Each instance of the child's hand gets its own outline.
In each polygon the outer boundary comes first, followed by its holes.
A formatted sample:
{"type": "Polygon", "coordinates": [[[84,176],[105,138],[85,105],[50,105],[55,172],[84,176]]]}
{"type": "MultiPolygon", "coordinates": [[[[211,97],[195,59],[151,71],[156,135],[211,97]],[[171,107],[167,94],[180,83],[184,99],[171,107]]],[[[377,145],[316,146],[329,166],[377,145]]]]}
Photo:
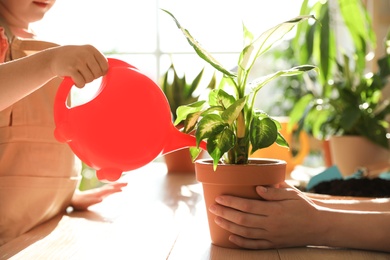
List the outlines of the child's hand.
{"type": "Polygon", "coordinates": [[[71,77],[77,87],[81,88],[86,84],[104,75],[108,69],[108,62],[104,55],[94,47],[90,45],[75,46],[69,45],[71,46],[61,46],[46,50],[51,53],[50,58],[51,56],[50,65],[53,75],[64,77],[63,76],[71,77]]]}
{"type": "Polygon", "coordinates": [[[312,243],[321,232],[319,232],[319,222],[318,210],[314,203],[302,193],[290,185],[283,183],[280,188],[264,187],[257,187],[255,191],[265,200],[247,199],[225,195],[220,196],[216,198],[217,203],[211,206],[209,210],[216,215],[215,222],[223,228],[233,233],[229,239],[234,243],[244,248],[255,249],[282,248],[282,247],[303,246],[312,243]]]}
{"type": "Polygon", "coordinates": [[[109,183],[102,187],[85,191],[80,192],[80,191],[75,192],[72,198],[70,207],[71,206],[72,206],[74,210],[87,210],[88,207],[95,204],[102,202],[103,199],[108,196],[115,193],[120,192],[121,192],[123,187],[127,186],[127,183],[109,183]]]}

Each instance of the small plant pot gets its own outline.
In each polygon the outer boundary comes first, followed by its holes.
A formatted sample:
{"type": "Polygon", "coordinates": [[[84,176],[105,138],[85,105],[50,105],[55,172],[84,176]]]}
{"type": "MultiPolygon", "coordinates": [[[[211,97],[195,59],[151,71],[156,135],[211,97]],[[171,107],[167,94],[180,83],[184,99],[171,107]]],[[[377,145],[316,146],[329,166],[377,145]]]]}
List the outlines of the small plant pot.
{"type": "Polygon", "coordinates": [[[363,167],[377,163],[385,162],[389,161],[390,155],[389,151],[373,143],[367,139],[363,137],[359,136],[336,136],[330,138],[330,146],[332,161],[338,168],[341,172],[342,176],[347,177],[355,173],[359,167],[363,167]]]}
{"type": "Polygon", "coordinates": [[[166,164],[168,173],[194,173],[195,171],[195,167],[193,162],[192,161],[190,153],[188,148],[178,150],[164,155],[164,159],[166,164]]]}
{"type": "MultiPolygon", "coordinates": [[[[220,195],[232,195],[246,198],[261,199],[256,192],[255,187],[260,185],[269,186],[276,186],[285,180],[286,162],[282,160],[272,159],[258,159],[252,158],[249,164],[241,165],[220,164],[214,172],[213,167],[212,160],[208,159],[198,160],[195,163],[196,179],[202,183],[206,209],[215,203],[215,198],[220,195]]],[[[214,221],[215,215],[207,210],[209,227],[212,245],[228,248],[240,248],[228,240],[231,233],[218,226],[214,221]]]]}
{"type": "MultiPolygon", "coordinates": [[[[170,173],[195,173],[195,166],[193,161],[192,160],[189,148],[185,148],[169,153],[168,153],[163,156],[167,168],[167,172],[170,173]]],[[[204,158],[206,152],[202,150],[198,157],[199,158],[204,158]]],[[[179,130],[185,126],[182,123],[175,127],[179,130]]],[[[195,131],[194,131],[189,134],[195,135],[195,131]]]]}

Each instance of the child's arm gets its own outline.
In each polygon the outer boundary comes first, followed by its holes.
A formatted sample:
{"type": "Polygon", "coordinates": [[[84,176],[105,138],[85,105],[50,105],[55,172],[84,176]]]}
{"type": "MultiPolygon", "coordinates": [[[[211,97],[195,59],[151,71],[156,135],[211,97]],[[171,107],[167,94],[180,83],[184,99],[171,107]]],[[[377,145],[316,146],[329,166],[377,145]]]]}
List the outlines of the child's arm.
{"type": "Polygon", "coordinates": [[[390,198],[379,198],[363,199],[355,198],[357,199],[351,198],[345,198],[330,196],[324,196],[324,198],[321,198],[322,196],[315,195],[307,193],[306,195],[311,198],[314,203],[320,206],[335,209],[358,211],[373,211],[386,212],[386,211],[390,213],[390,198]]]}
{"type": "Polygon", "coordinates": [[[107,59],[97,49],[90,45],[84,45],[82,46],[61,46],[48,49],[26,57],[5,63],[0,64],[0,97],[0,111],[33,92],[50,80],[58,76],[62,77],[67,76],[71,77],[77,87],[81,87],[106,73],[108,69],[107,59]]]}

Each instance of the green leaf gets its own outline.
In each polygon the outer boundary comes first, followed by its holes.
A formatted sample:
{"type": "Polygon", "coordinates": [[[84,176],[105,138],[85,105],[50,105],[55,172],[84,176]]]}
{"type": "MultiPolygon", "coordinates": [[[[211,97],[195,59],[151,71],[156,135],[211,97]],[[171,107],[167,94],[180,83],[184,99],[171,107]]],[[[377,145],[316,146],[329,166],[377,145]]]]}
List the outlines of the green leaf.
{"type": "Polygon", "coordinates": [[[191,104],[178,107],[177,112],[176,110],[177,117],[174,123],[176,125],[180,123],[181,121],[185,120],[188,115],[194,113],[201,111],[205,102],[206,101],[198,101],[191,104]]]}
{"type": "Polygon", "coordinates": [[[201,116],[202,112],[203,111],[199,111],[197,112],[188,114],[184,122],[184,128],[183,132],[185,133],[189,133],[193,131],[195,128],[199,118],[201,116]]]}
{"type": "Polygon", "coordinates": [[[267,147],[271,145],[277,140],[278,136],[278,131],[277,127],[275,123],[272,119],[268,118],[259,119],[258,117],[253,118],[253,119],[251,123],[250,130],[250,139],[252,146],[252,153],[257,150],[263,148],[267,147]]]}
{"type": "Polygon", "coordinates": [[[362,135],[363,136],[364,136],[370,140],[374,143],[386,149],[390,149],[389,142],[388,138],[386,137],[387,131],[387,126],[386,128],[379,124],[378,123],[375,119],[371,119],[371,121],[367,122],[369,129],[365,129],[361,131],[362,135]]]}
{"type": "MultiPolygon", "coordinates": [[[[310,26],[306,23],[299,23],[296,28],[296,36],[291,40],[292,46],[294,50],[294,54],[297,58],[297,60],[301,63],[307,63],[311,54],[311,51],[309,51],[309,45],[313,46],[312,45],[312,39],[310,39],[306,37],[310,34],[306,33],[307,32],[314,26],[310,26]],[[305,38],[303,37],[306,36],[305,38]]],[[[310,8],[308,4],[309,0],[304,0],[301,5],[300,15],[305,15],[310,13],[310,8]]]]}
{"type": "Polygon", "coordinates": [[[349,31],[355,46],[357,54],[365,56],[366,47],[362,45],[366,42],[370,42],[372,50],[376,48],[376,38],[374,30],[372,28],[372,24],[371,20],[370,15],[367,10],[363,5],[361,0],[339,0],[340,12],[343,18],[344,22],[347,27],[349,31]],[[360,50],[364,50],[364,52],[360,53],[360,50]],[[361,39],[365,39],[362,43],[361,39]]]}
{"type": "Polygon", "coordinates": [[[248,46],[252,42],[254,38],[253,34],[249,31],[245,25],[243,23],[243,45],[244,47],[248,46]]]}
{"type": "Polygon", "coordinates": [[[196,133],[197,145],[204,139],[206,139],[210,137],[213,133],[217,132],[221,132],[224,128],[228,127],[228,126],[222,119],[219,115],[214,114],[210,114],[205,116],[199,121],[198,126],[196,133]]]}
{"type": "Polygon", "coordinates": [[[278,135],[276,140],[276,144],[277,144],[282,147],[289,148],[289,145],[287,141],[283,136],[282,134],[278,132],[278,135]]]}
{"type": "Polygon", "coordinates": [[[239,63],[239,67],[245,71],[248,71],[253,65],[255,61],[258,57],[264,53],[269,49],[286,34],[297,24],[303,21],[311,18],[316,19],[311,15],[305,15],[303,16],[299,16],[290,20],[280,24],[268,30],[263,33],[253,42],[249,45],[244,48],[240,55],[239,63]]]}
{"type": "Polygon", "coordinates": [[[215,89],[215,88],[217,84],[216,74],[215,71],[207,87],[206,88],[206,89],[210,89],[211,90],[215,89]]]}
{"type": "Polygon", "coordinates": [[[230,93],[231,91],[235,92],[233,94],[237,96],[238,95],[237,88],[238,86],[236,80],[235,82],[235,78],[232,78],[224,76],[220,81],[220,83],[217,89],[224,90],[230,93]]]}
{"type": "Polygon", "coordinates": [[[297,31],[292,41],[295,55],[300,63],[313,63],[318,65],[320,73],[319,72],[318,79],[321,85],[326,84],[335,65],[336,51],[334,47],[336,43],[332,25],[334,18],[330,18],[329,1],[313,1],[315,2],[305,0],[301,6],[301,14],[311,14],[318,18],[316,23],[310,26],[305,23],[302,23],[297,26],[297,31]]]}
{"type": "Polygon", "coordinates": [[[210,107],[203,111],[201,115],[203,117],[209,114],[217,114],[215,113],[221,114],[218,112],[223,112],[225,110],[224,107],[220,106],[214,106],[210,107]]]}
{"type": "Polygon", "coordinates": [[[236,77],[236,74],[224,68],[222,64],[215,59],[211,54],[204,49],[203,48],[197,40],[193,38],[189,31],[182,27],[178,21],[173,14],[168,11],[164,9],[160,9],[165,12],[171,16],[175,22],[177,26],[182,32],[191,46],[192,46],[196,53],[203,59],[215,68],[225,74],[231,77],[236,77]]]}
{"type": "Polygon", "coordinates": [[[214,169],[215,170],[222,156],[231,149],[233,148],[236,142],[236,137],[234,133],[229,128],[225,128],[221,131],[214,129],[214,130],[210,135],[207,142],[207,151],[208,149],[210,155],[213,159],[214,169]]]}
{"type": "Polygon", "coordinates": [[[246,98],[242,98],[238,100],[230,106],[221,114],[221,118],[228,124],[231,125],[237,118],[239,114],[240,114],[244,107],[246,102],[246,98]]]}
{"type": "Polygon", "coordinates": [[[323,81],[323,82],[327,82],[330,71],[330,64],[333,64],[328,60],[334,58],[329,55],[330,53],[330,49],[332,45],[332,43],[330,43],[331,37],[330,26],[329,3],[327,0],[321,10],[321,27],[319,33],[319,40],[320,44],[319,45],[319,49],[321,72],[320,77],[322,77],[323,81]]]}
{"type": "Polygon", "coordinates": [[[345,104],[347,105],[343,111],[341,111],[340,118],[340,126],[346,131],[350,131],[358,121],[361,115],[361,113],[359,108],[349,104],[345,104]]]}
{"type": "Polygon", "coordinates": [[[211,92],[209,98],[209,103],[210,105],[214,105],[221,106],[226,109],[236,102],[236,99],[231,95],[227,93],[223,90],[222,89],[218,89],[211,92]]]}
{"type": "Polygon", "coordinates": [[[250,84],[252,91],[256,92],[258,91],[264,86],[273,80],[279,77],[284,76],[289,76],[298,75],[311,70],[317,70],[317,67],[310,65],[301,65],[303,66],[299,66],[291,68],[292,69],[278,71],[272,74],[267,75],[257,79],[253,80],[250,84]]]}
{"type": "Polygon", "coordinates": [[[327,138],[335,134],[332,129],[327,127],[328,122],[332,120],[332,116],[335,113],[331,107],[327,108],[326,106],[321,106],[322,109],[318,109],[315,107],[312,108],[312,113],[307,117],[307,121],[305,123],[308,125],[312,125],[312,132],[313,136],[320,140],[326,139],[327,138]]]}
{"type": "Polygon", "coordinates": [[[189,149],[192,160],[194,162],[201,152],[203,150],[200,148],[194,147],[190,147],[189,149]]]}
{"type": "MultiPolygon", "coordinates": [[[[181,122],[176,122],[177,114],[176,114],[178,106],[186,105],[194,102],[198,100],[199,94],[195,93],[198,88],[200,88],[200,82],[204,73],[204,68],[200,71],[196,77],[188,84],[186,80],[186,75],[179,76],[173,63],[171,64],[165,73],[161,77],[159,81],[160,86],[166,97],[169,103],[170,109],[172,113],[173,119],[177,124],[181,122]]],[[[216,87],[215,75],[210,81],[207,87],[210,90],[216,87]]]]}
{"type": "Polygon", "coordinates": [[[187,95],[192,95],[193,92],[197,89],[202,78],[204,71],[204,67],[195,78],[192,82],[192,83],[188,89],[188,91],[187,95]]]}

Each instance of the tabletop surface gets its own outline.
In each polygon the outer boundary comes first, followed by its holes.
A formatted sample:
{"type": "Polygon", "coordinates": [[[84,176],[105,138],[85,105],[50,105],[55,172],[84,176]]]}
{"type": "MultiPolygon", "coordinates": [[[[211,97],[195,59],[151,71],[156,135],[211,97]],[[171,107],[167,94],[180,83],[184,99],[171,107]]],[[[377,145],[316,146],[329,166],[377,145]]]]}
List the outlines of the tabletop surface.
{"type": "Polygon", "coordinates": [[[210,259],[323,259],[390,259],[390,254],[359,250],[312,247],[266,250],[250,250],[228,249],[212,245],[209,237],[207,220],[201,185],[195,179],[195,173],[168,173],[163,162],[154,162],[137,170],[127,173],[122,177],[122,181],[128,182],[128,186],[120,193],[112,195],[99,204],[92,206],[88,211],[80,212],[71,212],[58,216],[0,247],[0,259],[144,259],[148,260],[161,259],[195,260],[210,259]]]}

